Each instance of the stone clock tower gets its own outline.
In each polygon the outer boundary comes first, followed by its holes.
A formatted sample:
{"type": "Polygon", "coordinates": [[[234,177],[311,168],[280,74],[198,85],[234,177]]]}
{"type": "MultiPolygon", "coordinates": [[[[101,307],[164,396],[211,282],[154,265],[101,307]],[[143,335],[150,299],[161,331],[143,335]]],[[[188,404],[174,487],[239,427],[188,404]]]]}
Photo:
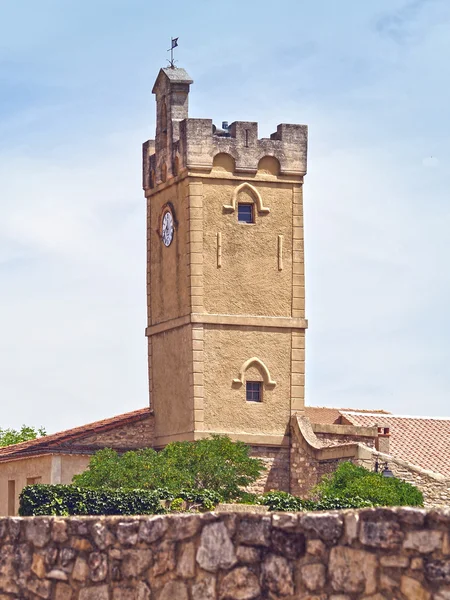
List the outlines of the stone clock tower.
{"type": "Polygon", "coordinates": [[[258,139],[258,123],[238,121],[217,130],[210,119],[188,118],[188,96],[192,80],[184,69],[168,67],[160,70],[153,89],[157,108],[156,139],[145,143],[143,157],[143,185],[147,202],[147,243],[148,343],[150,402],[155,414],[156,448],[177,440],[195,440],[216,432],[247,442],[263,455],[289,447],[289,416],[304,409],[305,314],[302,189],[307,153],[307,126],[280,124],[270,138],[258,139]]]}

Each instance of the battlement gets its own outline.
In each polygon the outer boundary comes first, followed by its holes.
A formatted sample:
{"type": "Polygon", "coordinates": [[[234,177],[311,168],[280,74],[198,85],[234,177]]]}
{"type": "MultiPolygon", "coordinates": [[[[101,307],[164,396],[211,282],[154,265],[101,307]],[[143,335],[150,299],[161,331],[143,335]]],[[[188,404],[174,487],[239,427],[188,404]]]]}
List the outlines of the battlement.
{"type": "Polygon", "coordinates": [[[170,178],[178,175],[185,171],[210,171],[214,169],[237,174],[255,174],[260,172],[277,176],[301,177],[306,174],[307,162],[307,125],[280,124],[270,138],[258,138],[258,126],[257,122],[237,121],[222,131],[215,128],[211,119],[196,119],[188,117],[188,97],[190,85],[193,81],[183,69],[161,69],[152,91],[156,95],[157,111],[156,139],[147,141],[143,146],[143,189],[151,189],[170,178]]]}

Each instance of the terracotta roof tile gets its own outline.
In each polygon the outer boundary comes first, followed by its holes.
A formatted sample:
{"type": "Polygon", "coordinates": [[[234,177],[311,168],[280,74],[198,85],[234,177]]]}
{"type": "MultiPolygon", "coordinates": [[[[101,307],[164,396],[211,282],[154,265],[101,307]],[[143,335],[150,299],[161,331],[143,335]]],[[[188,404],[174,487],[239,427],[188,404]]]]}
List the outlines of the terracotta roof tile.
{"type": "Polygon", "coordinates": [[[95,433],[104,432],[124,425],[142,420],[153,414],[149,407],[126,413],[110,418],[98,421],[78,427],[24,442],[4,447],[0,447],[0,462],[23,455],[27,455],[45,451],[64,443],[95,433]]]}
{"type": "Polygon", "coordinates": [[[450,418],[438,418],[403,416],[375,413],[352,412],[341,410],[341,414],[351,423],[356,426],[374,426],[390,428],[389,454],[428,470],[450,477],[450,418]]]}

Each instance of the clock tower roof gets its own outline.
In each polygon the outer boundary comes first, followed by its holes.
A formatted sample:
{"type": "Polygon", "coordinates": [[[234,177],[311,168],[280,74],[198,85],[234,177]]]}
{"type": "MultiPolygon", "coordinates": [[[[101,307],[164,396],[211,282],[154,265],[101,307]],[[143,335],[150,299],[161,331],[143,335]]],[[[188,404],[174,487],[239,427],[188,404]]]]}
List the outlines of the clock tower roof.
{"type": "Polygon", "coordinates": [[[159,87],[161,83],[161,78],[167,78],[170,83],[181,84],[185,84],[189,85],[193,83],[193,80],[186,71],[186,70],[182,68],[172,67],[167,67],[165,68],[161,68],[157,77],[155,83],[153,87],[152,93],[156,94],[159,87]]]}

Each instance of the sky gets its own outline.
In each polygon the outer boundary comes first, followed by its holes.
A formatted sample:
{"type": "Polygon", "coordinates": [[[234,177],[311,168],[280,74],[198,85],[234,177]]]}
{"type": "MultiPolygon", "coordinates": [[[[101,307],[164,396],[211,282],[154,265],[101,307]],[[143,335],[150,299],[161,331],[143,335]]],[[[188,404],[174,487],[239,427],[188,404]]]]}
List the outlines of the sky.
{"type": "Polygon", "coordinates": [[[145,240],[145,203],[141,187],[141,143],[155,135],[155,105],[151,90],[160,66],[165,66],[171,37],[180,37],[176,58],[195,80],[190,93],[190,117],[256,121],[264,138],[280,123],[306,123],[309,127],[308,173],[304,185],[305,216],[307,332],[306,401],[309,405],[383,409],[406,415],[450,416],[450,267],[450,117],[450,3],[446,0],[277,0],[231,0],[222,5],[210,0],[158,2],[151,0],[0,0],[0,427],[41,426],[52,432],[140,408],[148,404],[146,341],[145,240]]]}

